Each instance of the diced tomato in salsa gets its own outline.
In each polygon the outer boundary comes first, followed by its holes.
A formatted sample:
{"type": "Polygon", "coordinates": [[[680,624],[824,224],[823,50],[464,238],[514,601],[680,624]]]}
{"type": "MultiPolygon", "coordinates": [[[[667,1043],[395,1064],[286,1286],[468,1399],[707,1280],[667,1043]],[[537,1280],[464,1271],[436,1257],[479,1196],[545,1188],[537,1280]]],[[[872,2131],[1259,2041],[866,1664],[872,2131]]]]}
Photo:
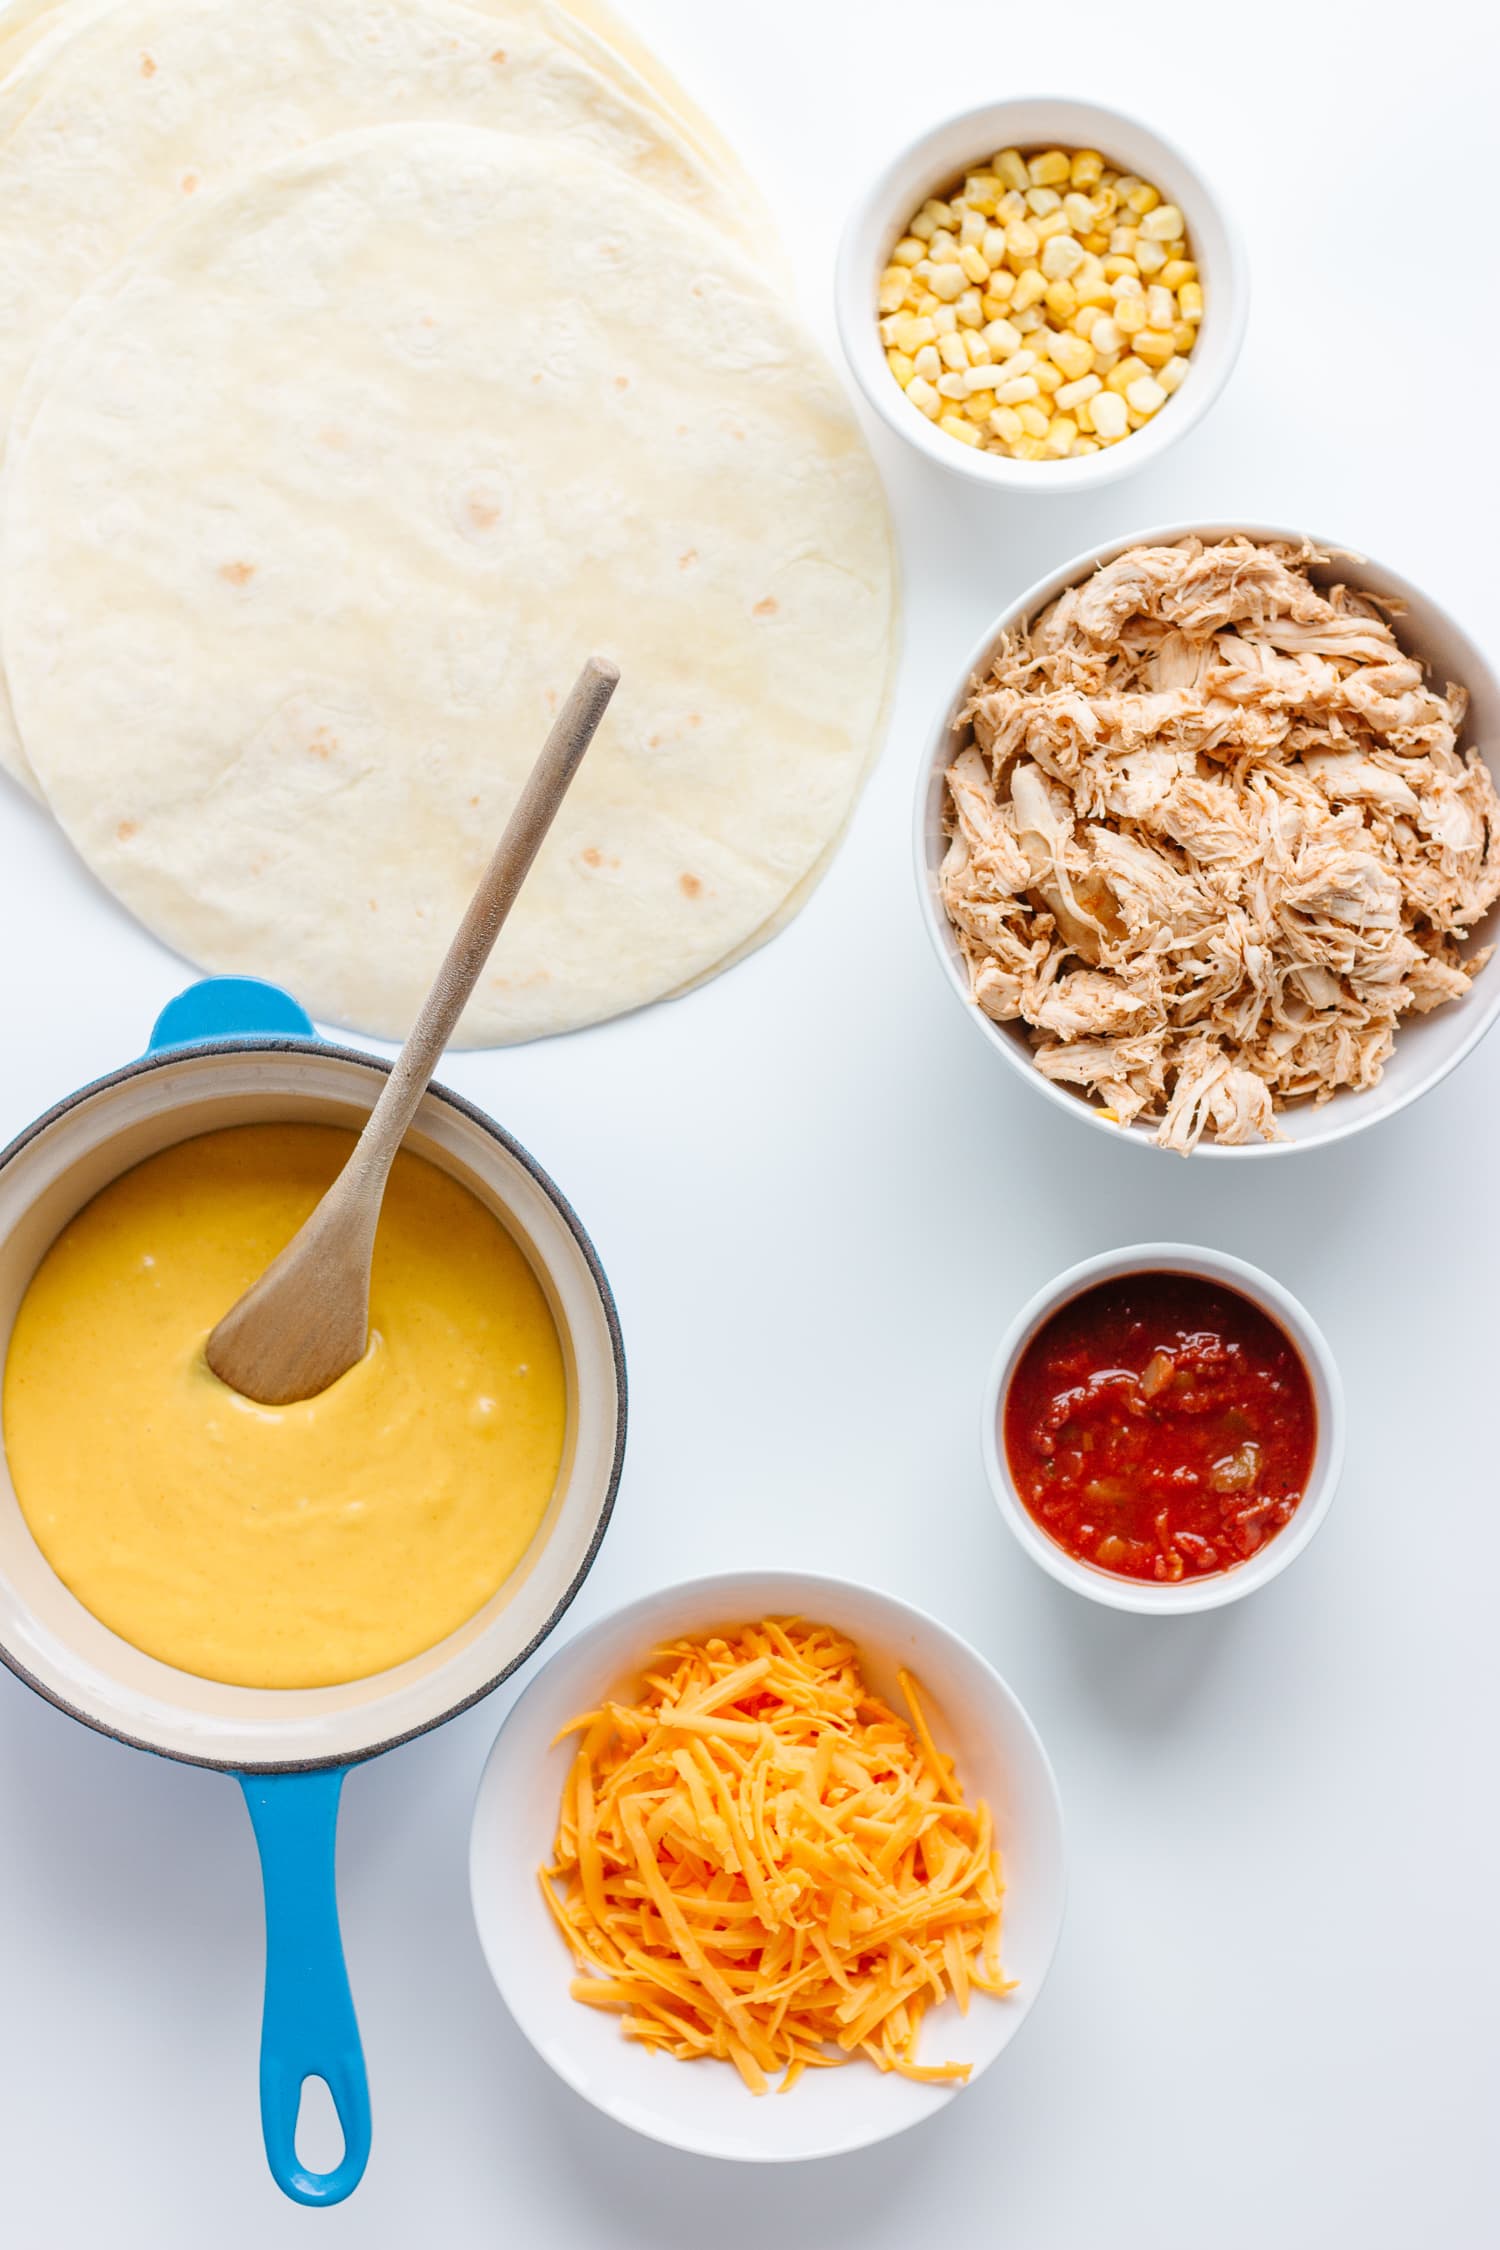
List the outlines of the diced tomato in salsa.
{"type": "Polygon", "coordinates": [[[1307,1487],[1316,1448],[1316,1409],[1308,1373],[1291,1339],[1258,1306],[1233,1290],[1186,1273],[1151,1272],[1103,1281],[1059,1309],[1032,1338],[1012,1377],[1003,1410],[1005,1449],[1014,1486],[1037,1523],[1073,1557],[1124,1577],[1168,1582],[1220,1572],[1247,1560],[1290,1521],[1307,1487]]]}

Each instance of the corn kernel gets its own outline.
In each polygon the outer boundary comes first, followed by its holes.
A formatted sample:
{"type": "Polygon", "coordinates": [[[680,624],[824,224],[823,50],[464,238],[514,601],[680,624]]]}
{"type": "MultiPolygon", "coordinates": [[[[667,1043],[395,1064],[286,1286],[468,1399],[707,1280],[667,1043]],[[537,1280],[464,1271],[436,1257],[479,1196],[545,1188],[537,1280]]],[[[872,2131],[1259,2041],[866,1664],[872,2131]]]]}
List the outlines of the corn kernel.
{"type": "Polygon", "coordinates": [[[1139,284],[1139,272],[1134,260],[1123,253],[1112,253],[1102,261],[1101,271],[1104,278],[1111,286],[1113,293],[1119,294],[1118,284],[1123,281],[1134,287],[1139,284]]]}
{"type": "Polygon", "coordinates": [[[1117,298],[1114,316],[1115,324],[1127,338],[1131,337],[1139,330],[1149,325],[1145,298],[1138,294],[1117,298]]]}
{"type": "Polygon", "coordinates": [[[1023,191],[1032,184],[1025,161],[1017,149],[1011,148],[999,152],[993,159],[992,169],[1009,188],[1023,191]]]}
{"type": "Polygon", "coordinates": [[[908,386],[905,395],[930,419],[937,420],[943,409],[943,401],[935,386],[920,376],[915,376],[908,386]]]}
{"type": "Polygon", "coordinates": [[[1113,292],[1110,284],[1105,278],[1096,260],[1091,268],[1081,268],[1072,285],[1081,303],[1107,307],[1113,304],[1113,292]]]}
{"type": "Polygon", "coordinates": [[[1151,284],[1146,291],[1146,302],[1148,317],[1148,325],[1155,329],[1170,330],[1177,316],[1177,307],[1173,292],[1158,284],[1151,284]]]}
{"type": "Polygon", "coordinates": [[[988,318],[1001,317],[1013,294],[1015,286],[1015,278],[1007,269],[992,273],[988,287],[982,294],[981,301],[988,318]]]}
{"type": "Polygon", "coordinates": [[[1052,149],[1031,158],[1028,165],[1029,184],[1033,186],[1058,186],[1071,180],[1071,161],[1061,149],[1052,149]]]}
{"type": "Polygon", "coordinates": [[[1033,267],[1019,276],[1011,301],[1013,313],[1024,312],[1038,303],[1045,296],[1046,282],[1039,270],[1033,267]]]}
{"type": "Polygon", "coordinates": [[[1163,331],[1148,327],[1137,332],[1132,339],[1132,350],[1153,369],[1158,369],[1174,356],[1175,346],[1170,331],[1163,331]]]}
{"type": "Polygon", "coordinates": [[[1081,234],[1080,239],[1086,249],[1092,254],[1101,255],[1108,250],[1108,233],[1102,230],[1094,229],[1081,234]]]}
{"type": "Polygon", "coordinates": [[[1027,217],[1027,207],[1024,194],[1011,187],[996,206],[995,218],[998,225],[1005,227],[1016,221],[1023,220],[1027,217]]]}
{"type": "Polygon", "coordinates": [[[1076,188],[1087,190],[1096,187],[1103,177],[1104,165],[1102,156],[1095,150],[1081,150],[1074,153],[1070,166],[1070,180],[1076,188]]]}
{"type": "Polygon", "coordinates": [[[1112,255],[1131,258],[1138,240],[1136,228],[1128,226],[1117,226],[1111,231],[1109,247],[1112,255]]]}
{"type": "Polygon", "coordinates": [[[1129,384],[1149,373],[1148,367],[1138,357],[1131,355],[1121,360],[1105,379],[1106,387],[1124,396],[1129,384]]]}
{"type": "Polygon", "coordinates": [[[1157,371],[1157,379],[1164,391],[1171,395],[1179,388],[1188,371],[1188,361],[1185,357],[1175,356],[1157,371]]]}
{"type": "Polygon", "coordinates": [[[1099,376],[1091,372],[1063,385],[1054,395],[1054,405],[1069,413],[1098,393],[1103,388],[1099,376]]]}
{"type": "Polygon", "coordinates": [[[1009,407],[996,407],[989,416],[989,426],[994,435],[1006,443],[1013,443],[1024,433],[1020,416],[1016,409],[1009,407]]]}
{"type": "Polygon", "coordinates": [[[972,328],[966,328],[959,332],[970,364],[975,366],[992,364],[994,356],[982,332],[972,328]]]}
{"type": "Polygon", "coordinates": [[[1144,207],[1141,230],[1148,238],[1158,242],[1174,241],[1185,233],[1182,211],[1173,203],[1162,203],[1157,197],[1152,204],[1144,207]]]}
{"type": "Polygon", "coordinates": [[[1196,263],[1186,259],[1172,259],[1162,268],[1159,278],[1162,284],[1176,292],[1184,283],[1198,280],[1198,269],[1196,263]]]}
{"type": "Polygon", "coordinates": [[[988,283],[991,268],[981,253],[976,247],[968,246],[960,249],[958,262],[963,273],[972,284],[982,287],[988,283]]]}
{"type": "Polygon", "coordinates": [[[1077,424],[1069,415],[1054,415],[1044,441],[1048,455],[1057,458],[1065,458],[1078,435],[1077,424]]]}
{"type": "Polygon", "coordinates": [[[1078,298],[1071,282],[1063,279],[1049,282],[1043,300],[1049,315],[1056,321],[1070,321],[1078,309],[1078,298]]]}
{"type": "Polygon", "coordinates": [[[962,338],[956,333],[940,337],[937,341],[937,350],[943,366],[950,370],[961,370],[969,364],[968,356],[962,338]]]}
{"type": "Polygon", "coordinates": [[[1185,322],[1195,324],[1203,318],[1203,297],[1201,287],[1197,282],[1187,282],[1177,292],[1177,302],[1180,318],[1185,322]]]}
{"type": "Polygon", "coordinates": [[[1022,341],[1021,334],[1007,318],[999,317],[991,320],[982,331],[983,337],[995,358],[1006,359],[1021,348],[1022,341]]]}
{"type": "Polygon", "coordinates": [[[1034,375],[1027,374],[1005,377],[996,387],[995,396],[998,404],[1013,405],[1037,398],[1041,389],[1034,375]]]}
{"type": "Polygon", "coordinates": [[[1062,198],[1062,207],[1070,229],[1076,236],[1092,230],[1094,223],[1093,205],[1089,197],[1075,190],[1062,198]]]}
{"type": "MultiPolygon", "coordinates": [[[[1154,212],[1161,203],[1160,192],[1148,183],[1142,182],[1126,198],[1128,206],[1137,217],[1142,219],[1154,212]]],[[[1175,211],[1175,207],[1165,205],[1166,209],[1175,211]]]]}
{"type": "Polygon", "coordinates": [[[916,376],[933,382],[942,371],[942,363],[936,344],[928,344],[921,347],[915,356],[914,365],[916,376]]]}
{"type": "Polygon", "coordinates": [[[986,221],[984,215],[975,210],[966,207],[962,213],[958,239],[960,248],[975,247],[980,244],[986,231],[986,221]]]}
{"type": "Polygon", "coordinates": [[[938,427],[950,436],[971,447],[978,447],[982,441],[979,429],[961,414],[950,410],[938,416],[938,427]]]}
{"type": "Polygon", "coordinates": [[[1001,227],[991,226],[986,229],[979,246],[986,263],[992,269],[1002,264],[1006,254],[1005,230],[1001,227]]]}
{"type": "Polygon", "coordinates": [[[932,321],[923,316],[902,314],[895,316],[893,323],[894,334],[885,340],[912,357],[925,344],[933,340],[935,333],[932,321]]]}
{"type": "Polygon", "coordinates": [[[931,290],[941,301],[951,302],[963,293],[967,278],[957,264],[937,266],[931,277],[931,290]]]}
{"type": "Polygon", "coordinates": [[[1148,416],[1156,413],[1165,402],[1168,395],[1152,375],[1146,374],[1131,383],[1125,395],[1129,406],[1139,413],[1148,416]]]}
{"type": "Polygon", "coordinates": [[[1038,305],[1032,304],[1019,310],[1012,307],[1014,324],[1023,335],[1040,330],[1045,324],[1044,314],[1038,305]]]}
{"type": "Polygon", "coordinates": [[[983,325],[984,317],[981,296],[977,289],[970,287],[955,301],[954,308],[958,322],[962,326],[977,328],[983,325]]]}
{"type": "Polygon", "coordinates": [[[899,383],[905,388],[916,372],[913,360],[897,350],[892,349],[887,352],[887,363],[899,383]]]}
{"type": "Polygon", "coordinates": [[[1105,316],[1098,321],[1088,339],[1095,354],[1108,354],[1117,353],[1122,349],[1123,336],[1116,320],[1111,316],[1105,316]]]}
{"type": "Polygon", "coordinates": [[[902,267],[909,268],[917,264],[924,254],[925,245],[915,236],[908,234],[896,243],[891,253],[891,263],[902,267]]]}
{"type": "MultiPolygon", "coordinates": [[[[1075,237],[1064,231],[1054,235],[1043,244],[1040,260],[1041,270],[1048,281],[1068,279],[1084,265],[1087,255],[1075,237]]],[[[904,289],[904,277],[898,271],[897,277],[904,289]]]]}
{"type": "Polygon", "coordinates": [[[995,172],[988,171],[969,175],[964,182],[964,200],[981,212],[999,200],[1004,184],[995,172]]]}
{"type": "Polygon", "coordinates": [[[1067,232],[1067,221],[1060,209],[1032,221],[1040,245],[1045,246],[1047,242],[1059,235],[1067,232]]]}
{"type": "Polygon", "coordinates": [[[1070,330],[1051,335],[1048,346],[1049,355],[1066,380],[1076,380],[1087,374],[1093,366],[1094,348],[1087,339],[1074,336],[1070,330]]]}
{"type": "Polygon", "coordinates": [[[1039,219],[1061,209],[1062,199],[1053,187],[1033,187],[1026,192],[1025,201],[1029,212],[1039,219]]]}
{"type": "Polygon", "coordinates": [[[1070,458],[1082,458],[1100,451],[1101,447],[1097,440],[1089,437],[1079,436],[1070,448],[1070,458]]]}
{"type": "Polygon", "coordinates": [[[1162,272],[1168,262],[1166,252],[1161,244],[1145,239],[1138,239],[1133,257],[1141,276],[1151,279],[1159,279],[1162,272]]]}
{"type": "Polygon", "coordinates": [[[1045,458],[1044,447],[1040,439],[1033,437],[1022,437],[1013,448],[1013,454],[1015,458],[1031,461],[1038,461],[1045,458]]]}
{"type": "Polygon", "coordinates": [[[932,237],[929,247],[929,261],[935,266],[957,263],[959,254],[957,239],[948,231],[939,229],[932,237]]]}
{"type": "Polygon", "coordinates": [[[968,396],[967,375],[969,371],[966,366],[960,370],[948,369],[937,379],[936,388],[940,396],[946,400],[960,402],[968,396]]]}
{"type": "Polygon", "coordinates": [[[1179,354],[1185,355],[1191,352],[1196,341],[1197,329],[1194,323],[1181,319],[1174,324],[1172,333],[1174,343],[1179,354]]]}
{"type": "Polygon", "coordinates": [[[1112,184],[1121,204],[1128,203],[1129,198],[1142,183],[1136,175],[1121,173],[1113,178],[1112,184]]]}
{"type": "Polygon", "coordinates": [[[1048,410],[1033,401],[1022,405],[1018,411],[1024,434],[1033,438],[1043,438],[1051,424],[1048,410]]]}
{"type": "Polygon", "coordinates": [[[878,326],[882,343],[888,348],[894,345],[899,346],[901,334],[905,324],[905,316],[893,312],[880,319],[878,326]]]}
{"type": "Polygon", "coordinates": [[[1109,443],[1124,438],[1129,425],[1128,411],[1124,399],[1106,389],[1089,401],[1090,418],[1094,434],[1109,443]]]}
{"type": "Polygon", "coordinates": [[[966,418],[982,428],[987,425],[989,413],[993,410],[994,401],[992,392],[984,391],[970,396],[960,409],[966,418]]]}
{"type": "Polygon", "coordinates": [[[1070,324],[1073,332],[1086,339],[1090,339],[1095,329],[1105,316],[1100,305],[1093,303],[1085,303],[1080,305],[1072,317],[1070,324]]]}
{"type": "Polygon", "coordinates": [[[1008,226],[1006,232],[1007,256],[1013,260],[1022,260],[1036,258],[1040,246],[1039,240],[1034,227],[1025,220],[1017,220],[1008,226]]]}

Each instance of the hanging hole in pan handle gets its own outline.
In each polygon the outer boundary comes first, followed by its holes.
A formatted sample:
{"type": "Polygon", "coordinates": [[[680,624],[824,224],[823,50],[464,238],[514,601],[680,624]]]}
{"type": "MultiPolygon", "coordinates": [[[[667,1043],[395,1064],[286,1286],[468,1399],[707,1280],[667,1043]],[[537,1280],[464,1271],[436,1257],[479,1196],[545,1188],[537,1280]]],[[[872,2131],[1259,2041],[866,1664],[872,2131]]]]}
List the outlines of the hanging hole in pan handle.
{"type": "Polygon", "coordinates": [[[302,1773],[242,1774],[239,1778],[256,1835],[264,1886],[266,1918],[266,1975],[260,2070],[262,2125],[269,2168],[285,2194],[304,2205],[339,2203],[352,2192],[363,2174],[370,2150],[370,2111],[362,2048],[343,1957],[335,1885],[335,1835],[344,1768],[302,1773]],[[298,2157],[296,2139],[304,2087],[312,2079],[322,2079],[331,2097],[345,2145],[339,2163],[329,2172],[313,2172],[298,2157]]]}

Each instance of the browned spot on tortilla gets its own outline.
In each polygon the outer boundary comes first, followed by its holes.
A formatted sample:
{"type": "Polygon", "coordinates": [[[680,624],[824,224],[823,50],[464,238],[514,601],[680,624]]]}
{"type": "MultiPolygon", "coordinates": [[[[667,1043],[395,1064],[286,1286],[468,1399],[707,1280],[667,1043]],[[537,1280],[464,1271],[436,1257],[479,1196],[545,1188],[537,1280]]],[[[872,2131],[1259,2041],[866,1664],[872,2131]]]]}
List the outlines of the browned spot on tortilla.
{"type": "Polygon", "coordinates": [[[550,689],[545,692],[545,701],[549,711],[556,708],[558,699],[556,691],[550,689]]]}
{"type": "Polygon", "coordinates": [[[759,617],[767,617],[776,614],[779,605],[774,597],[767,596],[754,605],[752,615],[759,617]]]}
{"type": "Polygon", "coordinates": [[[679,569],[687,569],[698,561],[698,550],[690,548],[679,557],[679,569]]]}
{"type": "Polygon", "coordinates": [[[138,823],[129,819],[123,819],[118,824],[116,830],[116,837],[118,842],[123,843],[130,841],[138,831],[138,823]]]}
{"type": "Polygon", "coordinates": [[[629,388],[629,378],[623,375],[619,375],[614,378],[614,384],[617,389],[623,391],[629,388]]]}
{"type": "Polygon", "coordinates": [[[218,574],[227,582],[236,586],[245,586],[255,574],[256,565],[242,560],[237,560],[220,565],[218,574]]]}
{"type": "Polygon", "coordinates": [[[469,801],[471,808],[477,808],[480,803],[480,798],[476,795],[471,797],[469,801]]]}
{"type": "Polygon", "coordinates": [[[324,427],[319,434],[321,443],[333,450],[347,450],[349,443],[348,433],[339,426],[330,425],[324,427]]]}
{"type": "Polygon", "coordinates": [[[468,513],[471,521],[477,529],[486,530],[492,527],[500,518],[501,510],[498,504],[471,497],[468,503],[468,513]]]}
{"type": "Polygon", "coordinates": [[[148,79],[155,75],[158,67],[153,57],[147,52],[143,52],[140,58],[140,75],[144,78],[148,79]]]}
{"type": "Polygon", "coordinates": [[[338,748],[338,738],[327,727],[320,727],[307,744],[309,755],[325,761],[329,759],[338,748]]]}
{"type": "Polygon", "coordinates": [[[378,911],[377,901],[373,898],[367,901],[369,911],[374,912],[378,911]]]}
{"type": "Polygon", "coordinates": [[[655,749],[660,747],[661,741],[661,736],[657,734],[648,738],[648,748],[655,749]]]}
{"type": "Polygon", "coordinates": [[[200,183],[198,174],[190,172],[183,175],[181,183],[181,192],[186,195],[191,195],[196,192],[200,183]]]}
{"type": "Polygon", "coordinates": [[[700,714],[694,712],[688,714],[687,724],[691,727],[697,727],[702,723],[700,714]]]}
{"type": "Polygon", "coordinates": [[[730,425],[729,433],[734,440],[743,442],[746,433],[742,427],[735,425],[730,425]]]}
{"type": "Polygon", "coordinates": [[[700,878],[689,872],[685,872],[679,876],[679,887],[688,898],[695,898],[701,895],[704,886],[700,878]]]}
{"type": "Polygon", "coordinates": [[[702,298],[703,292],[701,286],[695,285],[692,287],[691,294],[696,298],[702,298]]]}
{"type": "Polygon", "coordinates": [[[492,52],[490,59],[494,64],[503,66],[507,61],[507,52],[502,48],[498,48],[492,52]]]}
{"type": "Polygon", "coordinates": [[[533,385],[539,384],[542,379],[540,370],[531,376],[530,380],[533,385]]]}
{"type": "Polygon", "coordinates": [[[585,863],[592,867],[600,867],[603,863],[603,855],[597,846],[590,846],[584,848],[580,856],[585,863]]]}
{"type": "Polygon", "coordinates": [[[681,436],[687,434],[688,425],[679,423],[675,428],[674,435],[681,436]]]}

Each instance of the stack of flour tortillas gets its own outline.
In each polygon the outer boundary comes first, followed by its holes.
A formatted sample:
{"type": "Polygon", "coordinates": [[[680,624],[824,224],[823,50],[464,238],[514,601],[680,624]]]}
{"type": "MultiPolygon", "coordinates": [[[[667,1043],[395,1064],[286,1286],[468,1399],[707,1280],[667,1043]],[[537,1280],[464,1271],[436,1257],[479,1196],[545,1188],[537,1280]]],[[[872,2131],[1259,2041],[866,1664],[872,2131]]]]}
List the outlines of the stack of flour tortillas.
{"type": "Polygon", "coordinates": [[[43,796],[92,870],[160,937],[201,966],[282,981],[319,1017],[382,1036],[403,1036],[559,700],[593,648],[621,664],[622,686],[464,1023],[468,1044],[529,1038],[612,1015],[710,976],[783,926],[831,856],[878,741],[895,641],[893,561],[878,478],[841,392],[798,322],[754,192],[681,90],[589,0],[15,0],[0,12],[0,418],[6,441],[0,536],[0,764],[43,796]]]}

